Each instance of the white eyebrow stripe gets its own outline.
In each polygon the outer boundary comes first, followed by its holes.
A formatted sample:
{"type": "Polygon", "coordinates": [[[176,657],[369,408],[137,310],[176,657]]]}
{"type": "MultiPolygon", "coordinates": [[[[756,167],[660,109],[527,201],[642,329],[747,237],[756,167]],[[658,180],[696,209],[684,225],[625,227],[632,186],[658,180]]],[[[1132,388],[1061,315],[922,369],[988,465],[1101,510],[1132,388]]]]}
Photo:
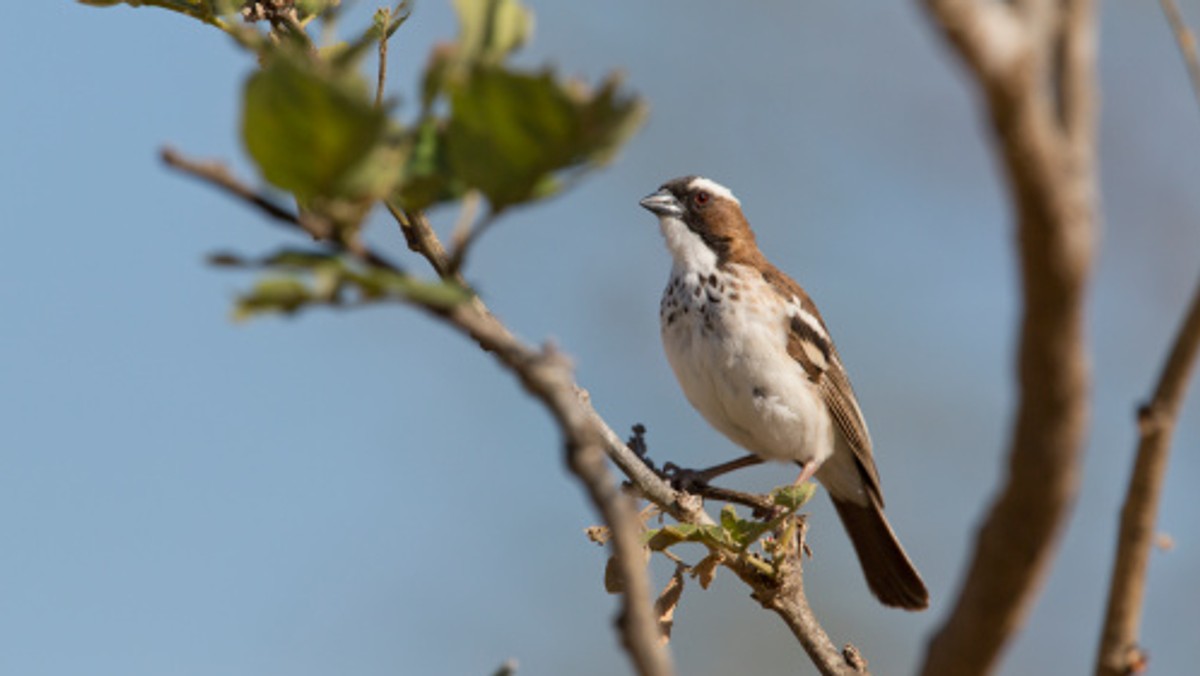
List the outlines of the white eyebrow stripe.
{"type": "Polygon", "coordinates": [[[732,201],[740,206],[740,202],[729,189],[709,179],[702,177],[697,177],[691,181],[688,185],[689,190],[696,190],[703,189],[715,195],[732,201]]]}

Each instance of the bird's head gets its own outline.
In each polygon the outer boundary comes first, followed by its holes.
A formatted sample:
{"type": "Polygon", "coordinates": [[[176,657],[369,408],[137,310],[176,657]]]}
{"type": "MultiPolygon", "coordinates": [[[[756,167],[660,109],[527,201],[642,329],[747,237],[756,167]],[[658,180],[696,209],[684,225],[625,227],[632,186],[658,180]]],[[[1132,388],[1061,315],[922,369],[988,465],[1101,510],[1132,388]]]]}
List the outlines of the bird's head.
{"type": "Polygon", "coordinates": [[[658,190],[640,201],[640,205],[658,216],[663,235],[676,264],[688,268],[711,269],[732,261],[753,257],[757,252],[754,236],[742,211],[740,202],[729,189],[709,179],[696,176],[686,176],[666,182],[658,190]]]}

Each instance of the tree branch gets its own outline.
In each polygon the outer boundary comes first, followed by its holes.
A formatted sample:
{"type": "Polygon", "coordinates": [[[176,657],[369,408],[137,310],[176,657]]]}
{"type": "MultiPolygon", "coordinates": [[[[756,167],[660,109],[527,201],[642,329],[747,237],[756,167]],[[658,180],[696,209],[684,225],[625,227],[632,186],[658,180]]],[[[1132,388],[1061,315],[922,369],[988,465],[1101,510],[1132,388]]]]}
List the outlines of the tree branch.
{"type": "Polygon", "coordinates": [[[398,224],[410,250],[423,256],[442,280],[455,281],[466,287],[465,280],[456,272],[450,270],[448,254],[433,230],[423,212],[406,212],[388,201],[384,201],[385,206],[398,224]]]}
{"type": "Polygon", "coordinates": [[[1183,57],[1193,90],[1198,102],[1200,102],[1200,57],[1197,53],[1196,37],[1186,24],[1178,7],[1174,0],[1159,0],[1183,57]]]}
{"type": "Polygon", "coordinates": [[[167,146],[160,151],[160,157],[166,165],[210,184],[250,204],[281,224],[300,229],[317,241],[327,240],[333,228],[325,221],[309,214],[297,214],[277,204],[238,180],[222,163],[214,161],[204,162],[187,158],[167,146]]]}
{"type": "MultiPolygon", "coordinates": [[[[1118,537],[1103,630],[1096,663],[1096,675],[1101,676],[1123,676],[1134,672],[1146,658],[1138,643],[1148,565],[1175,424],[1200,351],[1200,285],[1198,285],[1159,377],[1152,399],[1138,411],[1139,440],[1134,467],[1121,513],[1118,537]]],[[[1194,41],[1173,0],[1161,0],[1162,7],[1174,31],[1192,81],[1194,91],[1200,103],[1200,60],[1197,56],[1194,41]]]]}
{"type": "MultiPolygon", "coordinates": [[[[617,623],[622,641],[640,675],[668,676],[674,672],[654,611],[650,584],[643,557],[642,528],[635,504],[618,489],[603,460],[608,457],[630,481],[635,491],[683,524],[714,525],[699,496],[675,490],[624,443],[591,406],[587,393],[575,383],[569,361],[552,347],[535,349],[518,340],[476,296],[451,308],[417,304],[427,312],[463,332],[510,370],[530,393],[547,407],[563,434],[566,466],[580,481],[595,509],[610,529],[613,553],[624,587],[622,607],[617,623]]],[[[777,580],[764,576],[761,570],[737,557],[727,557],[722,563],[752,587],[752,595],[782,618],[823,674],[863,674],[865,662],[855,651],[839,652],[817,621],[804,596],[799,554],[782,567],[777,580]]],[[[293,230],[313,235],[305,214],[289,212],[234,178],[221,163],[191,161],[168,149],[161,154],[168,165],[205,182],[249,204],[293,230]]],[[[422,212],[409,214],[390,204],[385,204],[400,225],[410,249],[422,255],[442,278],[462,282],[460,274],[452,268],[446,251],[422,212]]],[[[371,248],[362,247],[361,254],[371,263],[394,270],[399,268],[371,248]]],[[[346,244],[327,238],[322,244],[346,252],[346,244]]],[[[724,498],[740,496],[731,492],[723,492],[724,498]]]]}
{"type": "Polygon", "coordinates": [[[865,662],[854,647],[848,644],[845,650],[838,650],[820,626],[805,597],[802,571],[802,562],[807,525],[805,519],[798,519],[794,546],[789,546],[787,556],[780,566],[779,575],[780,581],[774,585],[763,585],[761,580],[754,579],[757,571],[747,566],[735,570],[741,578],[754,588],[753,597],[781,617],[824,676],[869,675],[865,662]]]}
{"type": "Polygon", "coordinates": [[[923,674],[978,674],[990,671],[1008,639],[1024,621],[1052,559],[1060,531],[1076,496],[1088,415],[1089,366],[1084,331],[1084,300],[1094,247],[1094,12],[1091,0],[1065,0],[1060,3],[1022,3],[1011,14],[1007,4],[993,0],[926,0],[927,9],[972,71],[984,93],[1016,213],[1023,305],[1017,364],[1019,398],[1005,482],[978,533],[971,563],[954,608],[928,646],[923,674]],[[1043,58],[1056,52],[1061,58],[1043,58]]]}
{"type": "Polygon", "coordinates": [[[172,149],[164,148],[161,152],[161,158],[168,166],[216,187],[254,206],[277,222],[295,230],[300,230],[328,247],[353,254],[371,265],[394,272],[400,272],[400,267],[392,262],[385,256],[356,242],[354,246],[335,240],[335,231],[327,221],[309,212],[301,211],[294,213],[280,206],[243,183],[233,176],[224,165],[218,162],[205,162],[188,159],[172,149]]]}

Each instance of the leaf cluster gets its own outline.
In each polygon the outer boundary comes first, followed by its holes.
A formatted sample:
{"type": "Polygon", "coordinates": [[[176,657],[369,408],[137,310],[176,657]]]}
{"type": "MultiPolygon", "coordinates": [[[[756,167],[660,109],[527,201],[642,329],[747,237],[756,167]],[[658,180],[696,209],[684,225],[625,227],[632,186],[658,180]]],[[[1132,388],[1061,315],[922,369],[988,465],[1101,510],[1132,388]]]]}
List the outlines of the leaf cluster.
{"type": "Polygon", "coordinates": [[[213,254],[208,260],[214,265],[234,268],[271,270],[272,274],[263,277],[249,290],[239,295],[235,302],[234,319],[243,320],[267,312],[291,314],[315,304],[346,307],[385,302],[415,301],[432,308],[448,308],[469,298],[469,291],[452,283],[430,283],[378,266],[366,264],[351,256],[318,250],[285,248],[272,254],[258,258],[247,258],[231,253],[213,254]]]}
{"type": "MultiPolygon", "coordinates": [[[[340,10],[340,0],[79,0],[92,6],[151,6],[175,11],[221,29],[256,58],[257,68],[245,81],[241,110],[241,139],[264,181],[293,197],[303,221],[328,226],[310,233],[334,253],[298,271],[295,252],[255,258],[254,265],[271,273],[257,288],[239,298],[235,312],[239,318],[267,310],[291,313],[312,303],[333,304],[342,292],[330,293],[330,271],[338,271],[336,289],[355,288],[362,299],[377,299],[363,279],[385,279],[384,289],[422,303],[431,284],[419,284],[397,269],[373,269],[377,262],[362,258],[356,273],[343,254],[361,252],[361,228],[372,208],[382,201],[407,214],[461,199],[471,191],[487,199],[486,223],[511,208],[558,193],[582,175],[607,163],[643,120],[645,107],[640,99],[623,92],[615,74],[595,87],[561,77],[550,66],[532,71],[514,66],[510,58],[533,34],[533,14],[518,0],[453,0],[460,26],[457,39],[434,47],[412,98],[420,105],[405,119],[396,100],[382,97],[382,71],[375,88],[364,75],[369,55],[378,50],[382,70],[386,43],[411,15],[407,2],[377,11],[371,24],[345,40],[315,44],[308,34],[311,21],[323,24],[322,37],[331,35],[340,10]]],[[[461,297],[460,288],[446,292],[446,297],[461,297]]]]}
{"type": "MultiPolygon", "coordinates": [[[[748,564],[765,576],[774,577],[778,571],[778,561],[788,553],[787,549],[794,540],[795,514],[815,493],[815,485],[810,482],[799,486],[791,485],[775,489],[768,497],[777,510],[764,520],[740,518],[734,505],[727,504],[721,509],[719,522],[714,524],[674,523],[655,529],[648,529],[643,535],[648,552],[660,552],[679,562],[669,551],[672,547],[684,543],[698,543],[710,551],[698,564],[688,567],[704,588],[708,587],[714,578],[716,569],[722,562],[736,560],[748,564]],[[760,542],[765,558],[751,548],[760,542]],[[764,536],[772,533],[779,534],[777,538],[764,541],[764,536]]],[[[614,582],[610,573],[606,573],[606,588],[614,592],[614,582]]]]}

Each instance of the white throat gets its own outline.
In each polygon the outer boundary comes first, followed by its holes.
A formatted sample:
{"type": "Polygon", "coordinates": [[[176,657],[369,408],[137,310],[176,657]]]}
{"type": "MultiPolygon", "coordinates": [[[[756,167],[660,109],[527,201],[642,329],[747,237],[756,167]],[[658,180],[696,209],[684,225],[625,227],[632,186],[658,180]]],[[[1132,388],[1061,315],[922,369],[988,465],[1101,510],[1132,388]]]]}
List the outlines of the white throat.
{"type": "Polygon", "coordinates": [[[675,268],[683,270],[707,273],[717,270],[717,256],[694,231],[688,228],[682,220],[674,216],[660,216],[659,223],[667,247],[673,258],[675,268]]]}

